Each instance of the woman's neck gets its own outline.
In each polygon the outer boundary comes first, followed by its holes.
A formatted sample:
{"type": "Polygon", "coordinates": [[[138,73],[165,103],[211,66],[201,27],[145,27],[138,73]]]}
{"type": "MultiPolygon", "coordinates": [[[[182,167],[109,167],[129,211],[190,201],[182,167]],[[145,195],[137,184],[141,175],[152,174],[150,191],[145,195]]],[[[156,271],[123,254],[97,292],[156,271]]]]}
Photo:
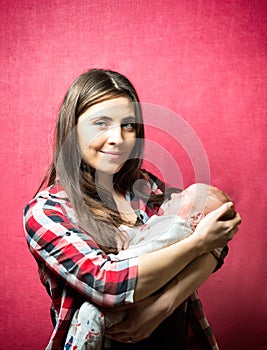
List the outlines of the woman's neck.
{"type": "Polygon", "coordinates": [[[95,180],[96,181],[96,185],[99,185],[109,191],[109,192],[113,193],[113,174],[109,174],[100,172],[97,172],[95,180]]]}
{"type": "Polygon", "coordinates": [[[113,174],[102,173],[98,172],[97,174],[96,181],[96,185],[99,185],[104,188],[111,193],[116,204],[118,210],[122,218],[127,221],[131,224],[134,225],[136,221],[137,217],[137,216],[135,212],[130,205],[126,200],[124,195],[115,191],[113,181],[113,174]]]}

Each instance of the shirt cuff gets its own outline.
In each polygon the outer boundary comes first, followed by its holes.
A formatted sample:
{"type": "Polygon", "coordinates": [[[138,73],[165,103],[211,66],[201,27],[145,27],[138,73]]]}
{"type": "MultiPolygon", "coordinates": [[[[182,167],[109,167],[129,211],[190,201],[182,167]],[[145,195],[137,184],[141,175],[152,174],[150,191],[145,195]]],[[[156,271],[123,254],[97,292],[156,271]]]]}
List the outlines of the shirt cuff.
{"type": "Polygon", "coordinates": [[[213,272],[215,272],[221,268],[224,262],[224,259],[227,255],[229,250],[228,246],[224,246],[226,247],[214,249],[211,253],[217,260],[217,265],[214,270],[213,272]]]}

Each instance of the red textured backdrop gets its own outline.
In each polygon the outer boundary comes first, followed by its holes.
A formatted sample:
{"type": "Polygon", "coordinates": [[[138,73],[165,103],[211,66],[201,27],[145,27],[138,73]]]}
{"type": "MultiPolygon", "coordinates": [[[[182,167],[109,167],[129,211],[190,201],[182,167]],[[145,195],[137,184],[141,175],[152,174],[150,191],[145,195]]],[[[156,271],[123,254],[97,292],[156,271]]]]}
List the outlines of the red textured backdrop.
{"type": "MultiPolygon", "coordinates": [[[[244,220],[237,238],[231,243],[229,256],[223,269],[212,277],[200,290],[207,314],[214,328],[222,350],[248,350],[267,349],[267,315],[266,304],[267,290],[265,221],[266,213],[266,109],[267,4],[265,0],[180,1],[170,0],[112,0],[73,1],[69,0],[17,0],[9,1],[0,0],[1,74],[1,140],[0,155],[2,188],[1,193],[1,230],[0,263],[1,269],[0,336],[5,349],[40,350],[45,348],[51,329],[49,314],[49,300],[38,279],[36,264],[28,252],[22,228],[22,211],[25,204],[31,197],[40,181],[49,159],[53,129],[60,102],[67,88],[77,75],[91,67],[110,68],[122,72],[132,80],[138,91],[142,101],[157,104],[180,115],[196,133],[207,154],[212,183],[222,188],[232,196],[244,220]]],[[[195,181],[195,174],[187,150],[177,147],[175,140],[161,136],[160,141],[168,154],[172,154],[179,167],[180,179],[184,186],[195,181]]],[[[156,140],[162,131],[148,130],[149,138],[156,140]]],[[[168,166],[159,169],[168,176],[168,166]]]]}

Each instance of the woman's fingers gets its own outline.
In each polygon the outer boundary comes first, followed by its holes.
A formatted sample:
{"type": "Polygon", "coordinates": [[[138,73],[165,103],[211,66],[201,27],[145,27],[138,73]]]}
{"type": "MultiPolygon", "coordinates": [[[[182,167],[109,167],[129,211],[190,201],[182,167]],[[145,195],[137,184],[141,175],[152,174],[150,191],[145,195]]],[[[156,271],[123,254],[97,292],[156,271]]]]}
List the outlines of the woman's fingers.
{"type": "Polygon", "coordinates": [[[242,221],[240,216],[239,213],[236,213],[233,219],[228,219],[228,220],[223,222],[223,225],[226,233],[229,234],[229,235],[232,239],[234,235],[238,230],[238,227],[242,221]]]}
{"type": "Polygon", "coordinates": [[[209,213],[201,220],[196,229],[194,233],[198,238],[201,249],[203,249],[204,253],[209,252],[217,248],[227,245],[229,241],[233,239],[234,236],[238,230],[238,227],[241,222],[241,218],[239,214],[235,212],[234,206],[232,202],[227,202],[221,206],[217,209],[209,213]],[[226,220],[221,218],[224,218],[226,214],[231,214],[230,216],[231,218],[226,220]]]}
{"type": "Polygon", "coordinates": [[[130,238],[127,232],[122,230],[121,232],[120,230],[120,234],[115,237],[116,244],[118,252],[122,250],[124,250],[128,248],[129,246],[130,238]]]}
{"type": "Polygon", "coordinates": [[[241,223],[242,221],[241,217],[239,213],[236,213],[235,217],[233,219],[229,220],[231,223],[231,227],[229,237],[230,235],[230,240],[233,239],[234,235],[238,232],[238,227],[241,223]]]}
{"type": "Polygon", "coordinates": [[[123,244],[122,249],[124,250],[128,248],[129,246],[130,241],[130,237],[128,233],[126,231],[122,231],[121,233],[123,241],[123,244]]]}
{"type": "Polygon", "coordinates": [[[217,220],[223,220],[225,216],[231,214],[231,213],[235,213],[234,204],[232,202],[229,202],[225,203],[215,210],[211,212],[212,214],[216,216],[217,220]]]}
{"type": "Polygon", "coordinates": [[[239,213],[236,213],[235,217],[233,218],[233,222],[235,226],[237,226],[241,224],[242,220],[242,219],[239,213]]]}

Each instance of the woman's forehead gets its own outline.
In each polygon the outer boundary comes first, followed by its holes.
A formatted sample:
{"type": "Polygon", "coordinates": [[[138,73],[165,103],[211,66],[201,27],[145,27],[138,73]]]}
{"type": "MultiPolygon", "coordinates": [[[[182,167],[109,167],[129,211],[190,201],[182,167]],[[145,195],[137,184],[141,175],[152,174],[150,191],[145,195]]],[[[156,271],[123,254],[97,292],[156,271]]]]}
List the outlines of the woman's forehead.
{"type": "Polygon", "coordinates": [[[112,119],[122,119],[128,117],[135,117],[134,108],[133,104],[128,98],[124,97],[120,97],[101,102],[94,105],[88,108],[79,118],[80,122],[87,119],[92,119],[102,117],[108,117],[112,119]]]}

